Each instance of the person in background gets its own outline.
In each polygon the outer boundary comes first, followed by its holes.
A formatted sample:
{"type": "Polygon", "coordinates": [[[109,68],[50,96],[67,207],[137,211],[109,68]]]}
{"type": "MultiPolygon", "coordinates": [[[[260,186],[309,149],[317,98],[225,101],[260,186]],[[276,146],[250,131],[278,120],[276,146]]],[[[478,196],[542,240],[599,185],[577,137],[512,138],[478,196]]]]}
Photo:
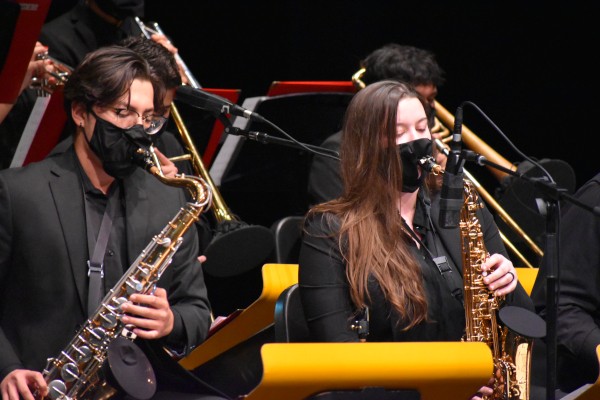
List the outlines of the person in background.
{"type": "MultiPolygon", "coordinates": [[[[426,111],[430,130],[434,139],[439,138],[439,133],[442,127],[435,117],[435,99],[438,93],[438,89],[445,81],[443,69],[439,66],[433,53],[427,50],[412,46],[390,43],[375,50],[359,63],[361,68],[354,78],[355,85],[360,89],[375,82],[390,79],[401,81],[413,86],[418,93],[426,100],[427,107],[426,111]]],[[[342,184],[339,161],[326,157],[313,157],[309,174],[308,193],[311,203],[316,204],[330,200],[339,196],[342,192],[342,184]]],[[[341,132],[337,132],[326,139],[320,146],[328,149],[339,152],[341,139],[341,132]]],[[[445,166],[445,156],[434,149],[434,153],[438,164],[445,166]]]]}
{"type": "MultiPolygon", "coordinates": [[[[70,121],[75,127],[73,145],[64,152],[21,168],[0,170],[0,389],[4,400],[31,398],[32,392],[47,393],[48,388],[42,374],[47,358],[58,356],[96,307],[90,298],[88,263],[99,242],[98,236],[105,214],[110,212],[112,222],[105,248],[100,249],[103,268],[102,293],[107,294],[156,234],[162,230],[187,202],[183,189],[166,185],[133,163],[132,152],[149,144],[149,136],[159,130],[166,121],[154,112],[154,90],[164,90],[154,77],[146,60],[134,51],[120,46],[108,46],[89,53],[74,71],[64,89],[70,121]]],[[[186,233],[183,241],[152,293],[131,295],[122,308],[126,314],[121,322],[131,325],[138,343],[168,349],[173,354],[184,356],[205,339],[211,322],[211,311],[201,266],[198,259],[199,249],[195,224],[186,233]]],[[[163,381],[158,377],[158,396],[165,398],[214,398],[210,393],[177,393],[179,388],[161,387],[163,381]]]]}
{"type": "Polygon", "coordinates": [[[144,0],[84,0],[77,3],[72,9],[43,25],[39,40],[49,47],[49,55],[63,63],[74,68],[79,64],[86,54],[100,47],[114,44],[128,37],[140,35],[140,30],[134,19],[135,15],[144,18],[144,0]]]}
{"type": "MultiPolygon", "coordinates": [[[[385,80],[368,85],[354,96],[345,114],[341,137],[341,160],[342,194],[335,199],[315,206],[307,213],[299,260],[299,287],[301,300],[312,342],[356,342],[362,339],[375,342],[416,341],[460,341],[465,331],[465,312],[463,298],[461,234],[459,228],[445,229],[438,225],[439,201],[431,199],[423,183],[426,175],[417,162],[433,153],[425,101],[411,87],[401,82],[385,80]],[[356,320],[364,319],[368,308],[369,334],[361,338],[352,326],[356,320]]],[[[508,257],[490,212],[484,208],[477,211],[485,244],[490,256],[482,262],[483,282],[488,290],[498,296],[506,296],[507,303],[532,311],[532,302],[518,280],[514,266],[508,257]]],[[[480,388],[474,399],[491,393],[491,387],[480,388]]]]}
{"type": "MultiPolygon", "coordinates": [[[[557,380],[556,387],[562,391],[568,393],[588,383],[593,383],[599,378],[599,361],[596,348],[600,345],[600,250],[593,240],[600,235],[600,218],[589,211],[572,203],[567,203],[561,208],[558,250],[558,268],[559,276],[557,292],[556,339],[557,380]]],[[[531,294],[538,314],[544,318],[548,318],[546,282],[549,260],[545,254],[531,294]]],[[[593,209],[600,201],[600,173],[580,187],[573,196],[577,201],[593,209]]]]}
{"type": "MultiPolygon", "coordinates": [[[[132,36],[119,42],[119,44],[135,51],[148,61],[151,71],[165,87],[164,96],[160,97],[155,96],[155,113],[165,118],[170,118],[170,108],[174,98],[176,90],[182,83],[181,71],[174,57],[175,48],[167,46],[161,40],[147,39],[141,36],[132,36]]],[[[165,124],[152,138],[156,147],[164,173],[168,176],[173,176],[177,173],[182,173],[188,175],[198,175],[189,161],[180,161],[176,165],[167,158],[180,156],[186,152],[176,134],[168,129],[169,124],[165,124]]],[[[201,254],[208,245],[212,238],[212,232],[211,223],[204,213],[199,220],[198,226],[201,254]]],[[[163,35],[155,35],[155,38],[160,39],[163,35]]]]}
{"type": "MultiPolygon", "coordinates": [[[[144,12],[144,0],[81,0],[72,9],[43,25],[38,40],[50,57],[72,70],[79,64],[86,54],[103,46],[114,44],[127,37],[141,34],[140,30],[133,18],[136,15],[143,18],[144,12]]],[[[35,103],[38,95],[37,90],[25,88],[12,106],[0,125],[0,169],[9,167],[35,103]]],[[[64,130],[59,141],[71,135],[70,131],[64,130]]]]}
{"type": "MultiPolygon", "coordinates": [[[[43,45],[39,42],[36,42],[30,62],[28,64],[27,68],[19,93],[20,94],[25,90],[30,87],[33,81],[44,79],[51,81],[57,80],[51,75],[55,69],[52,64],[51,60],[42,58],[43,54],[47,54],[48,47],[43,45]]],[[[15,103],[0,103],[0,125],[13,107],[15,103]]]]}

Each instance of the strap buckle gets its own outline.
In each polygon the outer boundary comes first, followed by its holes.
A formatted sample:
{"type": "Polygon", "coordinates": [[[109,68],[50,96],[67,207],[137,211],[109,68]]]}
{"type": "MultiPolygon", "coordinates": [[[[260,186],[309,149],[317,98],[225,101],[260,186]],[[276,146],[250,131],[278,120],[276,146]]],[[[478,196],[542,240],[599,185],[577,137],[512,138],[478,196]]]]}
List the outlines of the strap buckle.
{"type": "Polygon", "coordinates": [[[88,277],[92,276],[91,275],[91,273],[98,273],[100,274],[100,278],[103,279],[104,277],[104,275],[103,264],[98,265],[96,264],[92,264],[89,259],[87,262],[88,268],[88,277]]]}
{"type": "Polygon", "coordinates": [[[446,273],[450,273],[453,271],[452,270],[445,256],[441,256],[433,258],[433,260],[437,267],[440,273],[440,274],[445,275],[446,273]]]}

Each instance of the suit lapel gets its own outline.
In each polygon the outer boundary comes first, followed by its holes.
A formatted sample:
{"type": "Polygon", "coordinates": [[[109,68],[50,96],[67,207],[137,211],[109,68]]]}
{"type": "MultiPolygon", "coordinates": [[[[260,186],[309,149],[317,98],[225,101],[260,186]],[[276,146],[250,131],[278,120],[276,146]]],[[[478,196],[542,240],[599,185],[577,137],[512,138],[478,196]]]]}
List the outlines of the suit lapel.
{"type": "Polygon", "coordinates": [[[51,193],[58,216],[69,256],[69,260],[81,306],[85,315],[87,311],[87,267],[84,261],[88,259],[86,229],[85,225],[83,195],[77,168],[72,149],[60,156],[56,157],[56,165],[51,168],[51,175],[49,185],[51,193]],[[87,245],[82,246],[82,242],[87,245]]]}

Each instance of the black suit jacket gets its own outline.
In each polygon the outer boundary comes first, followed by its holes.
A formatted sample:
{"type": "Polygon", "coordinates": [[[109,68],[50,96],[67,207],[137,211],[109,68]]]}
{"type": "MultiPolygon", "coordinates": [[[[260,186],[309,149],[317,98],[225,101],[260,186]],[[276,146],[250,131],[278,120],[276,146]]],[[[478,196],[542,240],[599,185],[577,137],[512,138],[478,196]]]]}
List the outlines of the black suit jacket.
{"type": "MultiPolygon", "coordinates": [[[[23,168],[0,171],[0,381],[8,373],[17,368],[40,370],[45,366],[47,358],[56,356],[72,338],[86,318],[88,283],[86,262],[88,258],[83,194],[74,152],[71,148],[64,153],[23,168]]],[[[181,344],[190,349],[204,340],[210,324],[210,309],[201,266],[197,260],[198,250],[197,234],[193,225],[186,234],[182,245],[159,281],[159,286],[166,288],[175,316],[175,329],[167,338],[168,342],[181,344]]],[[[128,262],[132,263],[153,238],[177,213],[185,201],[184,190],[165,185],[143,170],[139,169],[124,181],[128,262]]]]}
{"type": "Polygon", "coordinates": [[[67,12],[45,24],[42,28],[39,39],[41,43],[49,47],[48,51],[50,56],[73,68],[77,67],[87,53],[103,46],[114,44],[127,37],[142,34],[133,18],[127,17],[119,27],[109,24],[96,15],[86,4],[80,3],[67,12]]]}

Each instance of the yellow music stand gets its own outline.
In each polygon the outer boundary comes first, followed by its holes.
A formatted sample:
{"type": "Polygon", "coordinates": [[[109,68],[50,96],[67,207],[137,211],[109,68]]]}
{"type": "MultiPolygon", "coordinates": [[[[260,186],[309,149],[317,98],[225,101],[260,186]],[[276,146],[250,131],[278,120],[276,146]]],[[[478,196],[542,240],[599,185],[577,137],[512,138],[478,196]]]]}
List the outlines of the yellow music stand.
{"type": "Polygon", "coordinates": [[[421,400],[468,399],[490,380],[493,370],[493,359],[489,347],[483,342],[407,342],[403,343],[272,343],[263,345],[261,352],[264,372],[260,384],[246,396],[244,400],[268,400],[275,399],[298,400],[323,392],[341,390],[360,390],[364,388],[407,389],[418,390],[421,400]]]}
{"type": "Polygon", "coordinates": [[[185,358],[179,361],[179,364],[188,370],[192,370],[239,344],[262,330],[273,323],[274,318],[275,304],[278,297],[284,289],[298,282],[298,264],[265,264],[262,269],[263,289],[258,299],[237,315],[232,316],[231,321],[226,321],[226,325],[212,335],[185,358]]]}
{"type": "Polygon", "coordinates": [[[516,267],[515,269],[517,273],[519,281],[523,287],[526,291],[528,295],[530,295],[534,285],[539,271],[539,268],[516,267]]]}

